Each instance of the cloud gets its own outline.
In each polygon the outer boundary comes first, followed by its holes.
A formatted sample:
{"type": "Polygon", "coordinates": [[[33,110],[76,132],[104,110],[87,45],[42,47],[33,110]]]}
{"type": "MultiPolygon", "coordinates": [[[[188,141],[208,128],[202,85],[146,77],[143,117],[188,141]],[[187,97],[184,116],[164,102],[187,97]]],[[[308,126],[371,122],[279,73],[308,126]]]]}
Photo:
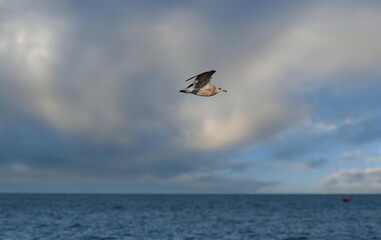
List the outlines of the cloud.
{"type": "Polygon", "coordinates": [[[349,192],[360,193],[381,192],[381,168],[370,168],[363,170],[343,170],[339,172],[332,174],[328,176],[321,182],[321,186],[325,191],[332,192],[349,192]]]}
{"type": "MultiPolygon", "coordinates": [[[[92,159],[82,157],[81,161],[66,159],[60,163],[52,162],[52,156],[45,156],[46,160],[42,162],[35,162],[33,165],[21,158],[16,159],[11,162],[1,164],[0,177],[0,182],[12,184],[27,182],[31,184],[36,183],[66,184],[70,183],[74,184],[78,183],[100,185],[107,183],[120,184],[125,183],[131,185],[143,185],[149,183],[153,184],[167,192],[172,188],[178,188],[183,193],[198,191],[199,192],[213,192],[217,193],[230,192],[250,193],[279,184],[277,181],[264,181],[257,179],[249,174],[253,165],[218,158],[209,160],[199,156],[192,159],[130,159],[127,161],[118,161],[116,157],[112,157],[107,160],[98,153],[92,159]],[[91,164],[91,168],[87,167],[91,164]]],[[[130,190],[120,190],[124,192],[130,190]]]]}
{"type": "Polygon", "coordinates": [[[345,153],[344,155],[344,159],[346,160],[350,160],[363,161],[367,163],[374,163],[381,162],[381,156],[379,155],[370,155],[366,154],[362,151],[358,149],[353,151],[345,153]]]}
{"type": "Polygon", "coordinates": [[[59,93],[58,87],[53,78],[53,69],[57,60],[58,56],[59,39],[66,30],[65,25],[58,14],[55,19],[47,13],[49,8],[43,5],[43,1],[36,1],[35,5],[25,4],[8,4],[2,9],[4,20],[1,24],[2,32],[0,39],[0,60],[5,65],[2,65],[1,72],[4,77],[3,82],[6,88],[6,92],[4,101],[9,104],[6,110],[13,109],[27,112],[32,115],[35,113],[43,116],[52,121],[56,121],[58,126],[63,124],[63,120],[69,116],[73,115],[71,109],[66,104],[59,93]],[[29,11],[29,14],[23,14],[24,10],[29,11]]]}
{"type": "Polygon", "coordinates": [[[308,124],[313,130],[319,133],[322,133],[333,132],[341,128],[348,126],[354,125],[360,121],[362,120],[360,119],[346,118],[336,123],[331,123],[319,122],[313,123],[309,121],[308,124]]]}
{"type": "MultiPolygon", "coordinates": [[[[202,9],[201,5],[170,5],[150,7],[141,2],[131,6],[107,5],[112,9],[118,9],[118,14],[110,14],[109,9],[86,6],[72,2],[54,3],[47,1],[37,1],[32,4],[2,2],[0,34],[0,70],[2,87],[0,91],[0,117],[2,142],[1,146],[8,150],[2,153],[3,179],[30,181],[37,178],[43,181],[73,179],[80,181],[160,182],[164,185],[179,183],[183,186],[195,186],[220,189],[245,185],[244,191],[256,190],[270,185],[235,167],[241,162],[231,160],[235,154],[275,139],[303,125],[315,110],[309,101],[300,101],[307,93],[314,93],[334,83],[342,83],[342,78],[354,74],[379,76],[381,30],[377,27],[381,21],[379,4],[360,6],[351,2],[345,6],[320,4],[296,6],[291,5],[274,16],[259,19],[235,17],[236,25],[219,25],[218,16],[202,9]],[[227,89],[229,94],[206,98],[178,95],[178,90],[184,87],[184,80],[196,73],[216,68],[214,83],[227,89]],[[249,177],[236,178],[241,174],[249,177]]],[[[313,128],[328,135],[335,134],[335,140],[347,141],[339,133],[355,141],[367,141],[371,136],[378,140],[380,135],[375,121],[368,125],[363,121],[356,123],[357,132],[348,131],[355,123],[317,121],[313,128]]],[[[275,155],[287,158],[297,152],[315,150],[316,141],[324,139],[311,133],[280,146],[275,155]]],[[[324,163],[318,160],[305,163],[306,168],[316,167],[324,163]]],[[[369,80],[355,79],[345,85],[367,84],[369,80]]],[[[217,10],[224,16],[231,10],[222,8],[217,10]]],[[[254,169],[252,162],[244,167],[254,169]]]]}
{"type": "Polygon", "coordinates": [[[320,159],[307,160],[309,161],[301,162],[296,162],[291,160],[285,159],[280,160],[276,161],[275,162],[274,166],[277,168],[282,169],[289,169],[299,171],[304,171],[313,170],[317,169],[322,168],[327,164],[327,160],[322,158],[318,158],[320,159]]]}
{"type": "Polygon", "coordinates": [[[310,161],[306,163],[307,167],[311,169],[316,168],[320,168],[324,166],[327,162],[327,160],[326,159],[318,158],[320,159],[315,159],[310,161]]]}
{"type": "Polygon", "coordinates": [[[274,149],[269,155],[267,159],[269,160],[300,161],[305,161],[307,162],[311,155],[327,158],[328,155],[343,147],[357,148],[359,147],[378,142],[381,138],[379,123],[379,109],[376,109],[363,114],[357,118],[345,116],[339,118],[338,120],[330,122],[326,121],[320,121],[314,122],[310,120],[306,120],[304,124],[285,133],[275,140],[271,141],[272,148],[274,149]]]}
{"type": "MultiPolygon", "coordinates": [[[[274,34],[274,39],[266,42],[266,47],[257,54],[259,45],[249,46],[246,54],[232,52],[226,48],[229,44],[219,37],[223,34],[212,29],[206,16],[199,14],[193,7],[186,10],[174,8],[162,15],[156,16],[155,22],[136,17],[124,25],[116,25],[111,32],[113,37],[103,37],[99,40],[89,38],[80,33],[88,24],[88,19],[78,18],[79,24],[65,15],[48,23],[43,18],[50,18],[49,13],[43,11],[29,19],[23,19],[20,24],[10,27],[13,34],[6,34],[8,41],[18,42],[19,53],[12,51],[7,55],[18,56],[17,64],[25,75],[22,79],[29,79],[16,86],[17,95],[23,94],[36,115],[61,130],[84,134],[97,138],[126,142],[134,141],[135,129],[139,129],[139,121],[144,121],[149,130],[156,127],[172,128],[181,135],[172,140],[200,150],[215,150],[245,144],[252,144],[280,133],[304,120],[308,115],[308,105],[295,102],[290,95],[299,95],[328,84],[333,78],[321,78],[345,69],[372,71],[381,50],[378,43],[381,33],[371,26],[380,22],[377,9],[365,8],[355,12],[349,22],[343,22],[341,16],[352,10],[351,6],[334,12],[322,7],[307,16],[299,15],[304,21],[290,21],[288,27],[274,34]],[[216,67],[230,71],[218,71],[215,78],[216,83],[230,90],[228,96],[220,96],[212,100],[188,98],[179,99],[172,95],[163,98],[158,91],[174,91],[176,85],[181,88],[179,80],[202,70],[211,63],[216,67]],[[148,116],[159,119],[157,123],[149,120],[148,116]],[[230,53],[229,58],[217,58],[217,52],[219,57],[230,53]],[[165,73],[159,69],[171,69],[171,73],[165,73]],[[159,106],[168,106],[170,102],[173,106],[169,109],[159,106]],[[138,100],[140,105],[131,103],[138,100]],[[209,47],[212,42],[217,47],[209,47]],[[294,71],[299,77],[292,76],[294,71]]],[[[250,39],[256,35],[248,29],[242,37],[250,39]]],[[[269,23],[277,24],[276,19],[269,23]]]]}
{"type": "MultiPolygon", "coordinates": [[[[278,32],[272,39],[267,41],[263,50],[254,45],[251,49],[248,45],[247,53],[239,57],[231,56],[235,63],[228,61],[220,63],[229,66],[229,72],[221,76],[217,74],[215,78],[219,78],[229,91],[228,103],[224,98],[218,99],[222,106],[205,104],[199,108],[206,118],[213,119],[217,126],[222,121],[221,128],[233,130],[236,135],[227,134],[225,138],[229,145],[250,141],[251,143],[275,136],[307,119],[312,110],[308,103],[302,103],[294,100],[306,93],[316,91],[341,80],[336,75],[348,75],[361,72],[368,74],[372,72],[379,75],[379,69],[374,64],[380,60],[381,49],[378,42],[381,38],[381,31],[376,31],[376,23],[380,23],[379,8],[372,8],[364,7],[357,12],[350,5],[344,8],[336,6],[331,6],[334,11],[324,7],[313,10],[308,8],[308,16],[301,14],[299,21],[292,22],[283,30],[278,32]],[[244,117],[245,121],[235,120],[237,126],[243,130],[235,131],[233,125],[227,119],[234,114],[239,114],[244,117]],[[344,18],[349,11],[353,14],[350,19],[344,18]],[[241,109],[238,113],[236,109],[241,109]]],[[[198,115],[187,116],[189,129],[202,132],[207,131],[207,125],[200,125],[198,115]]],[[[320,129],[333,130],[336,126],[320,125],[320,129]]],[[[209,134],[209,137],[203,138],[205,142],[214,142],[213,135],[209,134]]],[[[215,148],[228,146],[222,142],[212,147],[215,148]]],[[[242,37],[251,38],[252,32],[242,37]]],[[[194,142],[198,142],[199,136],[194,136],[194,142]]],[[[352,81],[363,81],[363,78],[352,81]]]]}

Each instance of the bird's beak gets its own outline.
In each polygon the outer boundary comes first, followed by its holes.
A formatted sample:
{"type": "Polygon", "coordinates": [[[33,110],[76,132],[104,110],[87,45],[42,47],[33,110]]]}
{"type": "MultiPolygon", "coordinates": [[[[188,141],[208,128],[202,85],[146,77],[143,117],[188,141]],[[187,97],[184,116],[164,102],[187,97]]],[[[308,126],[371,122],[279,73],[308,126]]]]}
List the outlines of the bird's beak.
{"type": "Polygon", "coordinates": [[[227,90],[223,90],[223,92],[227,92],[227,90]]]}

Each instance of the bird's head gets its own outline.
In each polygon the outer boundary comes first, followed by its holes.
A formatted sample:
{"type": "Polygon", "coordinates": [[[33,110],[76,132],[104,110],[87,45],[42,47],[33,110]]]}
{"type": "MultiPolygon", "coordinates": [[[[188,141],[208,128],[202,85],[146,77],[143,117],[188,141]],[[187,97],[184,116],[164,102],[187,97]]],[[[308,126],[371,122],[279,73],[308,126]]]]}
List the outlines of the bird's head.
{"type": "Polygon", "coordinates": [[[220,87],[216,87],[217,89],[217,93],[220,92],[227,92],[227,90],[223,89],[220,87]]]}

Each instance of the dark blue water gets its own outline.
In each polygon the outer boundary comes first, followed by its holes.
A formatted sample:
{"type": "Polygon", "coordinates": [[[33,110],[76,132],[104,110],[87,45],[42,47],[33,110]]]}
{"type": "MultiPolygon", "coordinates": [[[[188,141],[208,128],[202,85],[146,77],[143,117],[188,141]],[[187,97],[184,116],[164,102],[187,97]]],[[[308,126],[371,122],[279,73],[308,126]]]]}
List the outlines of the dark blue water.
{"type": "Polygon", "coordinates": [[[381,195],[357,195],[351,196],[353,201],[349,203],[341,202],[344,196],[332,195],[70,195],[0,194],[0,240],[65,239],[103,240],[120,239],[152,239],[159,240],[182,239],[229,239],[233,240],[256,239],[303,240],[311,239],[342,240],[348,239],[361,240],[381,239],[381,195]]]}

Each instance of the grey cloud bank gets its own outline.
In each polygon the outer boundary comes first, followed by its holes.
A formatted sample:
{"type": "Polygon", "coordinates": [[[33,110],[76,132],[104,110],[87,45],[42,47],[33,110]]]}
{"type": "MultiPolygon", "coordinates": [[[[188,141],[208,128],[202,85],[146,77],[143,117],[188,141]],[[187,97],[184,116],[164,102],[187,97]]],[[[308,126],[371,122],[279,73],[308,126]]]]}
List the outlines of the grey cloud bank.
{"type": "MultiPolygon", "coordinates": [[[[0,69],[1,83],[0,96],[1,182],[10,184],[27,182],[44,183],[48,182],[103,185],[99,191],[107,190],[102,183],[116,183],[116,191],[125,192],[137,191],[135,186],[144,185],[148,191],[157,188],[165,192],[260,192],[282,184],[274,175],[272,180],[263,180],[256,176],[259,166],[253,161],[240,161],[237,155],[298,128],[311,118],[315,110],[313,104],[302,100],[303,96],[340,82],[347,76],[354,74],[368,77],[381,75],[378,65],[381,54],[380,5],[373,2],[363,6],[350,2],[345,6],[338,4],[290,4],[287,9],[275,11],[278,15],[257,17],[252,3],[245,3],[254,10],[245,13],[244,17],[222,5],[214,9],[215,14],[205,10],[209,3],[184,4],[136,2],[94,3],[90,1],[51,2],[47,1],[17,2],[1,1],[0,46],[0,69]],[[229,90],[229,94],[208,99],[179,95],[178,91],[186,79],[196,73],[211,69],[217,69],[213,81],[229,90]],[[220,20],[228,13],[233,24],[220,20]]],[[[301,150],[296,138],[295,142],[283,143],[273,150],[275,155],[287,161],[301,150]],[[290,150],[290,156],[281,152],[290,150]]],[[[328,135],[300,139],[306,147],[306,154],[313,151],[316,143],[328,135]]],[[[381,134],[359,124],[364,135],[348,132],[364,139],[372,136],[377,140],[381,134]]],[[[348,87],[367,84],[375,80],[365,78],[346,82],[348,87]]],[[[316,160],[305,163],[310,168],[324,165],[324,161],[316,160]]],[[[344,129],[344,124],[327,135],[344,129]]],[[[355,139],[352,135],[342,140],[355,139]]]]}
{"type": "Polygon", "coordinates": [[[333,174],[328,176],[322,181],[321,185],[327,192],[344,193],[352,192],[359,193],[379,193],[381,190],[381,168],[371,168],[373,169],[357,170],[344,170],[333,174]]]}

